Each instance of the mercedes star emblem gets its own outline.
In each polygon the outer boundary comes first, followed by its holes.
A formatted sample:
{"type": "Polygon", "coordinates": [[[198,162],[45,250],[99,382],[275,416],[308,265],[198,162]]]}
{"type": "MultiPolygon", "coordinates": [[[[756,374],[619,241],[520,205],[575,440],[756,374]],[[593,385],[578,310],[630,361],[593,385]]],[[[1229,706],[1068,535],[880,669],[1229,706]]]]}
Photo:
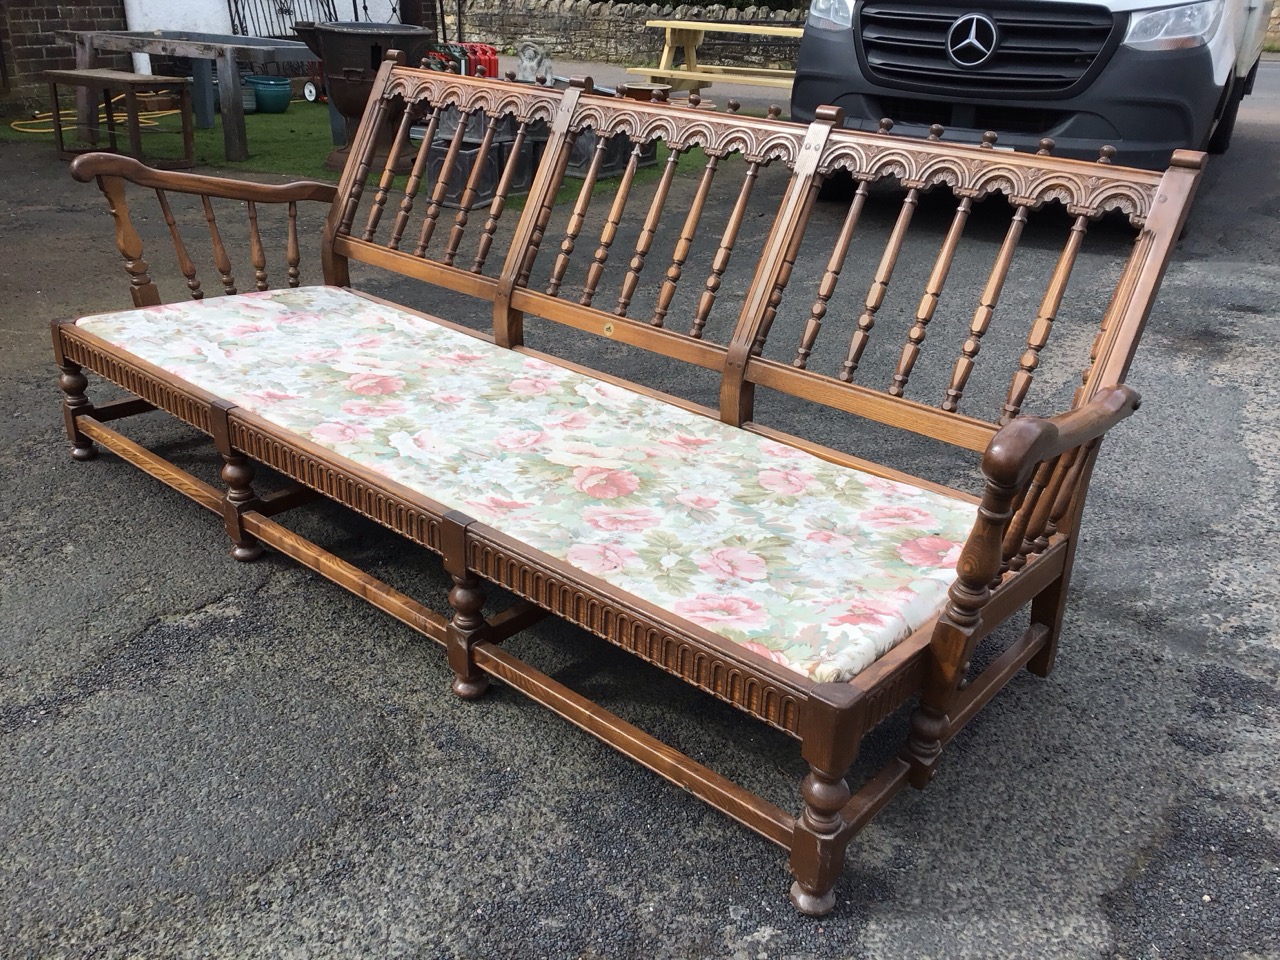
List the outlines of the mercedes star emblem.
{"type": "Polygon", "coordinates": [[[990,60],[994,53],[998,42],[998,33],[996,25],[989,17],[978,13],[970,13],[962,16],[953,22],[947,33],[946,42],[947,53],[952,61],[961,67],[970,68],[978,67],[990,60]]]}

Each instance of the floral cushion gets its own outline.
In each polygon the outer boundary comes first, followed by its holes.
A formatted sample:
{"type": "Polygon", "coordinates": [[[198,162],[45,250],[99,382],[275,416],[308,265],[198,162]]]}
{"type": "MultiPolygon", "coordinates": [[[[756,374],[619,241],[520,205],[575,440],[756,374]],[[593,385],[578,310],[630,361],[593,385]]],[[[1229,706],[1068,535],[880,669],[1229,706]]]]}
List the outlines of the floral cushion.
{"type": "Polygon", "coordinates": [[[976,509],[970,503],[849,469],[621,387],[495,346],[345,290],[313,287],[241,295],[83,318],[80,326],[158,367],[347,458],[816,681],[847,681],[941,610],[976,509]]]}

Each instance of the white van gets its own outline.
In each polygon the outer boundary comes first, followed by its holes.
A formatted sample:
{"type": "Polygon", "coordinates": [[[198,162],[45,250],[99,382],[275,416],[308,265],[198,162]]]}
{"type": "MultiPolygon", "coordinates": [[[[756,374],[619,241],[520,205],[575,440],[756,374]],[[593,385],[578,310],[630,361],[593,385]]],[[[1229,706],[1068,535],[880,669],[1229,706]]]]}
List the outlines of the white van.
{"type": "Polygon", "coordinates": [[[1165,166],[1173,149],[1189,147],[1221,152],[1229,145],[1240,100],[1251,91],[1263,45],[1271,0],[1217,0],[1154,6],[1151,0],[1108,0],[1092,3],[1019,0],[813,0],[799,50],[791,107],[793,119],[810,122],[818,105],[830,104],[844,108],[847,126],[874,131],[883,116],[894,120],[894,133],[926,134],[931,124],[942,124],[948,140],[979,142],[986,129],[999,133],[999,146],[1035,151],[1044,137],[1055,141],[1054,155],[1096,158],[1102,144],[1115,146],[1117,162],[1156,168],[1165,166]]]}

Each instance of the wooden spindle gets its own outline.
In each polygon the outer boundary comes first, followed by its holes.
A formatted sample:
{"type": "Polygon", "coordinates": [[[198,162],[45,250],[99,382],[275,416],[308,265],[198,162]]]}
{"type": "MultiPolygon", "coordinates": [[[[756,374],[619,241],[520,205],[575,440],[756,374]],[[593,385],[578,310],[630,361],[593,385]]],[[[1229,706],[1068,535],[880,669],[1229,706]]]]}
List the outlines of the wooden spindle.
{"type": "MultiPolygon", "coordinates": [[[[359,151],[350,190],[337,233],[342,236],[349,236],[356,212],[360,203],[370,171],[376,146],[376,136],[370,135],[364,138],[363,143],[358,136],[352,147],[352,151],[359,151]]],[[[386,99],[377,96],[366,109],[367,114],[365,128],[371,131],[377,131],[386,111],[386,99]]]]}
{"type": "Polygon", "coordinates": [[[99,175],[96,179],[99,187],[107,201],[115,225],[115,241],[130,280],[130,294],[134,305],[138,307],[160,304],[161,300],[158,290],[149,275],[149,265],[143,256],[144,248],[142,240],[130,218],[124,182],[120,177],[99,175]]]}
{"type": "Polygon", "coordinates": [[[934,315],[954,258],[955,252],[972,208],[972,196],[963,196],[960,202],[926,284],[925,292],[918,306],[912,326],[908,332],[908,341],[904,346],[888,389],[888,394],[899,397],[903,395],[927,334],[927,328],[934,315]]]}
{"type": "Polygon", "coordinates": [[[193,300],[201,300],[204,296],[195,265],[186,248],[164,191],[157,188],[156,193],[163,218],[169,230],[174,245],[179,267],[184,277],[193,300]]]}
{"type": "MultiPolygon", "coordinates": [[[[701,338],[732,255],[762,163],[758,158],[749,162],[741,189],[722,235],[720,244],[713,259],[711,272],[706,280],[689,334],[693,338],[701,338]]],[[[737,101],[730,101],[731,107],[737,101]]]]}
{"type": "Polygon", "coordinates": [[[969,334],[962,347],[962,355],[957,361],[941,407],[950,412],[955,412],[975,365],[983,337],[989,328],[1019,241],[1028,218],[1027,207],[1020,205],[1015,211],[970,325],[969,334]]]}
{"type": "Polygon", "coordinates": [[[201,199],[206,220],[210,233],[215,266],[219,272],[225,293],[229,295],[235,295],[237,291],[231,271],[231,263],[217,226],[214,210],[209,197],[205,194],[201,199]]]}
{"type": "Polygon", "coordinates": [[[656,232],[679,160],[685,148],[670,147],[666,164],[648,210],[627,272],[624,276],[614,315],[625,317],[636,289],[656,232]]]}
{"type": "Polygon", "coordinates": [[[847,257],[849,248],[868,195],[867,181],[861,181],[857,188],[835,243],[824,274],[820,283],[816,299],[811,309],[811,315],[807,321],[792,365],[801,369],[805,369],[828,308],[828,304],[836,289],[840,274],[847,257]]]}
{"type": "Polygon", "coordinates": [[[453,171],[465,134],[465,129],[471,112],[459,110],[458,123],[435,182],[428,208],[425,214],[414,256],[424,257],[434,233],[448,187],[448,183],[453,171]]]}
{"type": "Polygon", "coordinates": [[[246,208],[249,225],[251,261],[254,268],[255,282],[255,289],[262,291],[268,289],[266,266],[266,258],[259,229],[256,205],[255,201],[249,199],[246,203],[246,208]]]}
{"type": "Polygon", "coordinates": [[[671,265],[668,269],[657,299],[654,314],[650,322],[653,326],[662,327],[674,295],[695,236],[711,185],[720,161],[717,156],[710,156],[688,214],[685,219],[674,251],[671,265]]]}
{"type": "Polygon", "coordinates": [[[1048,541],[1055,531],[1052,518],[1054,506],[1081,450],[1077,448],[1064,453],[1057,461],[1047,481],[1044,491],[1031,514],[1021,551],[1021,555],[1025,558],[1044,551],[1048,546],[1048,541]]]}
{"type": "Polygon", "coordinates": [[[521,158],[523,144],[525,140],[528,127],[528,121],[521,121],[517,128],[516,136],[511,145],[504,170],[488,212],[477,247],[477,253],[471,269],[473,273],[481,273],[492,245],[499,219],[502,213],[521,158]]]}
{"type": "Polygon", "coordinates": [[[1073,451],[1069,468],[1065,473],[1064,480],[1053,501],[1046,532],[1050,535],[1060,531],[1062,522],[1071,507],[1072,501],[1080,487],[1081,477],[1089,462],[1091,454],[1099,441],[1096,440],[1073,451]]]}
{"type": "Polygon", "coordinates": [[[583,225],[603,159],[612,140],[597,136],[596,145],[585,176],[583,180],[558,253],[555,261],[546,292],[551,296],[557,296],[583,225]]]}
{"type": "Polygon", "coordinates": [[[583,306],[590,306],[593,299],[601,277],[625,207],[638,164],[642,146],[636,142],[634,146],[617,188],[613,203],[606,219],[601,235],[579,302],[583,306]]]}
{"type": "Polygon", "coordinates": [[[760,355],[763,350],[786,288],[789,283],[804,235],[806,227],[821,186],[816,178],[811,184],[802,206],[797,215],[797,224],[790,237],[769,296],[751,348],[752,355],[760,355]]]}
{"type": "Polygon", "coordinates": [[[395,167],[409,137],[410,128],[413,122],[414,111],[406,106],[404,110],[391,147],[372,202],[362,239],[366,241],[372,241],[379,223],[391,188],[395,178],[395,167]]]}
{"type": "Polygon", "coordinates": [[[287,208],[287,234],[286,257],[288,286],[296,288],[300,283],[300,251],[297,222],[297,206],[296,201],[289,201],[287,208]]]}
{"type": "Polygon", "coordinates": [[[493,143],[500,115],[494,115],[490,119],[475,157],[463,192],[459,202],[459,206],[442,261],[445,265],[452,265],[469,219],[469,215],[478,195],[478,185],[486,166],[486,162],[493,143]]]}
{"type": "Polygon", "coordinates": [[[1017,416],[1033,381],[1034,373],[1038,366],[1040,354],[1048,341],[1087,227],[1088,219],[1084,214],[1076,218],[1050,282],[1036,319],[1027,338],[1027,348],[1019,359],[1020,368],[1015,374],[999,420],[1002,425],[1017,416]]]}
{"type": "Polygon", "coordinates": [[[1021,501],[1013,515],[1002,542],[1002,571],[1008,570],[1017,571],[1025,565],[1025,556],[1022,552],[1031,517],[1035,510],[1048,483],[1058,459],[1054,458],[1039,465],[1029,485],[1021,497],[1021,501]]]}
{"type": "Polygon", "coordinates": [[[418,193],[442,112],[442,106],[434,106],[426,131],[417,151],[393,227],[391,236],[387,245],[389,249],[398,250],[418,193]]]}
{"type": "Polygon", "coordinates": [[[573,130],[566,134],[564,144],[554,169],[552,181],[538,212],[517,280],[517,285],[523,287],[527,286],[530,274],[551,217],[556,196],[562,184],[577,135],[573,130]]]}
{"type": "Polygon", "coordinates": [[[857,321],[857,328],[852,336],[847,354],[838,374],[840,380],[850,382],[859,365],[875,324],[876,313],[882,305],[894,272],[904,239],[919,200],[919,188],[911,187],[905,196],[897,220],[889,238],[864,304],[864,309],[857,321]]]}

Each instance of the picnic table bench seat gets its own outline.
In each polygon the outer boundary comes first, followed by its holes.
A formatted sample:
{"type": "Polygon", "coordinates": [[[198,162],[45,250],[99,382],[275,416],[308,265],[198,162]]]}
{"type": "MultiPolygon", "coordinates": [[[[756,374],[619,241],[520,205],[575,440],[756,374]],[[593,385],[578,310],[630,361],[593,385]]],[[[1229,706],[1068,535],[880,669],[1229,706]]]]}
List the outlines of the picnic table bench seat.
{"type": "Polygon", "coordinates": [[[831,911],[850,841],[902,787],[926,787],[956,733],[1024,669],[1045,676],[1055,664],[1088,487],[1103,437],[1139,406],[1125,379],[1200,176],[1202,155],[1179,151],[1165,174],[1083,162],[954,144],[843,130],[839,111],[823,107],[813,125],[597,96],[586,79],[560,90],[437,73],[390,58],[383,65],[339,183],[259,183],[153,170],[127,157],[89,153],[71,166],[106,195],[133,307],[57,320],[52,333],[72,457],[89,461],[104,447],[218,515],[239,561],[273,548],[342,586],[444,648],[457,696],[474,701],[494,679],[526,695],[789,851],[791,903],[810,916],[831,911]],[[518,656],[502,643],[548,616],[560,617],[796,739],[805,766],[797,812],[787,811],[663,742],[518,656]],[[440,556],[450,609],[443,614],[301,534],[285,519],[320,498],[354,510],[440,556]],[[135,417],[160,410],[209,437],[221,461],[219,486],[129,434],[135,417]],[[898,711],[909,711],[907,742],[862,784],[848,782],[864,739],[898,711]],[[306,207],[324,208],[318,277],[303,259],[306,207]],[[620,377],[610,358],[652,357],[663,383],[620,377]],[[392,280],[399,304],[356,288],[352,266],[392,280]],[[125,388],[124,399],[91,400],[89,372],[125,388]],[[158,243],[170,245],[176,286],[156,281],[158,243]],[[980,270],[950,271],[962,242],[979,249],[980,270]],[[819,191],[844,174],[850,193],[823,211],[819,191]],[[206,231],[214,272],[198,267],[191,230],[206,231]],[[486,583],[516,598],[506,609],[486,614],[486,583]],[[591,155],[576,184],[566,177],[580,137],[591,155]],[[629,160],[612,182],[602,172],[619,142],[629,160]],[[1110,224],[1091,248],[1085,234],[1102,219],[1110,224]],[[802,410],[783,430],[769,413],[802,410]],[[262,466],[278,473],[276,490],[259,483],[262,466]],[[710,383],[711,401],[685,387],[710,383]],[[149,197],[159,213],[137,215],[149,197]]]}

